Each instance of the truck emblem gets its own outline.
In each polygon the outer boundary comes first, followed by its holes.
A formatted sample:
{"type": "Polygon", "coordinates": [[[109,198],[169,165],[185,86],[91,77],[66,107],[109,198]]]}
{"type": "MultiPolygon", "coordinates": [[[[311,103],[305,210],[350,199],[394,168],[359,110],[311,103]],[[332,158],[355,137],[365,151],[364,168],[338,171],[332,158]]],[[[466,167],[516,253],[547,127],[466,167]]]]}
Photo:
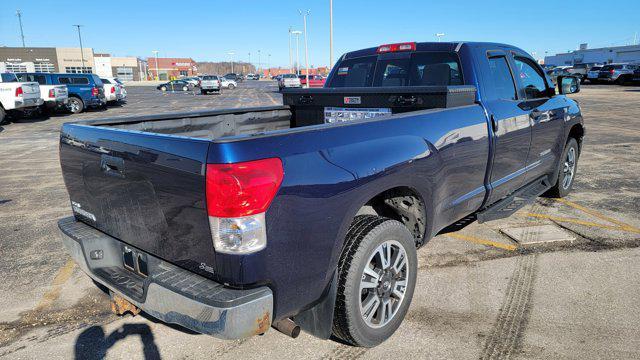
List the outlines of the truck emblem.
{"type": "Polygon", "coordinates": [[[355,97],[344,97],[344,104],[361,104],[361,97],[357,96],[353,96],[355,97]]]}

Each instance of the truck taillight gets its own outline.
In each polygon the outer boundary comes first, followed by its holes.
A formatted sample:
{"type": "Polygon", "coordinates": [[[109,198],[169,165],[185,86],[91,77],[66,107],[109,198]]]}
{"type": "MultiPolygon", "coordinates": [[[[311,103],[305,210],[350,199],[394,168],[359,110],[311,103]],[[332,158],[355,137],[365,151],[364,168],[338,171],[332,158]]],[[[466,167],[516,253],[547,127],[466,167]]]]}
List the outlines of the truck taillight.
{"type": "Polygon", "coordinates": [[[611,72],[609,73],[613,75],[615,72],[614,68],[613,70],[612,68],[609,72],[611,72]]]}
{"type": "Polygon", "coordinates": [[[15,97],[22,97],[23,95],[23,90],[21,86],[19,87],[17,87],[15,91],[15,97]]]}
{"type": "Polygon", "coordinates": [[[222,253],[237,254],[246,254],[258,251],[266,247],[265,213],[279,189],[284,174],[281,160],[277,158],[269,158],[260,160],[229,164],[208,164],[206,172],[206,197],[209,220],[215,250],[222,253]]]}
{"type": "Polygon", "coordinates": [[[416,49],[416,43],[414,42],[409,42],[405,43],[387,44],[379,46],[376,53],[398,52],[405,51],[415,51],[416,49]]]}
{"type": "Polygon", "coordinates": [[[99,94],[99,90],[98,87],[93,87],[92,90],[91,94],[93,95],[91,96],[97,96],[99,94]]]}
{"type": "Polygon", "coordinates": [[[115,93],[115,86],[114,86],[112,87],[111,88],[110,93],[113,93],[111,94],[115,93]]]}
{"type": "Polygon", "coordinates": [[[50,89],[48,95],[49,98],[55,98],[55,91],[54,89],[50,89]]]}

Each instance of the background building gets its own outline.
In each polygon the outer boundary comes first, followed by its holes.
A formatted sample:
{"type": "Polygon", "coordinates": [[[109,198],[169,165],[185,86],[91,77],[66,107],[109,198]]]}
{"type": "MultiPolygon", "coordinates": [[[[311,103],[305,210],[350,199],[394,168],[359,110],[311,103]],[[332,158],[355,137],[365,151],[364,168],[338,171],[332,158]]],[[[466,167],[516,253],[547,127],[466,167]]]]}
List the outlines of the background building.
{"type": "Polygon", "coordinates": [[[577,50],[545,57],[544,61],[545,65],[551,65],[558,66],[579,64],[586,63],[597,63],[601,64],[614,63],[640,63],[640,45],[635,45],[611,47],[588,49],[586,44],[582,44],[580,50],[577,50]]]}
{"type": "Polygon", "coordinates": [[[11,47],[0,47],[0,72],[55,72],[59,70],[57,53],[55,48],[33,48],[11,47]]]}
{"type": "Polygon", "coordinates": [[[147,60],[149,74],[152,79],[158,78],[161,80],[168,80],[186,76],[194,76],[197,72],[197,64],[192,58],[158,58],[158,63],[156,68],[156,57],[149,57],[147,60]],[[157,67],[157,73],[155,72],[157,67]]]}
{"type": "Polygon", "coordinates": [[[92,48],[83,48],[81,53],[80,48],[56,48],[58,63],[58,71],[64,73],[94,73],[94,53],[92,48]]]}

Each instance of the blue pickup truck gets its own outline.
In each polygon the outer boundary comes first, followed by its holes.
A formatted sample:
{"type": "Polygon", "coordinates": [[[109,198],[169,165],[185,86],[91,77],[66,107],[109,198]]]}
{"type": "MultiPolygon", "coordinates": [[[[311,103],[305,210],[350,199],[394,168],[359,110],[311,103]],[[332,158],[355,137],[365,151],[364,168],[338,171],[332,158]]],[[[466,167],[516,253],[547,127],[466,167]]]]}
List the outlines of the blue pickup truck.
{"type": "Polygon", "coordinates": [[[229,340],[263,333],[272,327],[294,338],[302,330],[324,339],[332,335],[352,345],[372,347],[391,336],[404,318],[414,293],[417,269],[416,249],[455,223],[504,218],[541,194],[563,197],[572,189],[585,129],[578,103],[565,95],[580,91],[576,77],[558,77],[558,90],[530,55],[514,46],[492,43],[406,43],[384,45],[343,54],[332,70],[323,89],[284,89],[284,106],[192,112],[89,121],[63,124],[60,140],[60,161],[74,216],[58,221],[66,247],[76,262],[94,280],[109,289],[117,313],[144,311],[155,318],[229,340]]]}

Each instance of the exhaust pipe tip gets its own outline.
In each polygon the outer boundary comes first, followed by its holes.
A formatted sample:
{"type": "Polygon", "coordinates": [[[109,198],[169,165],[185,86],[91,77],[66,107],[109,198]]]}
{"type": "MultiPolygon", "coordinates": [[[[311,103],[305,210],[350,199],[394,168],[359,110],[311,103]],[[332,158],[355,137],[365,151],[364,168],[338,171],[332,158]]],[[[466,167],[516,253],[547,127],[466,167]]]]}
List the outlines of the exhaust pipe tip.
{"type": "Polygon", "coordinates": [[[299,336],[300,332],[300,327],[292,320],[287,318],[274,323],[273,327],[280,332],[295,339],[299,336]]]}

